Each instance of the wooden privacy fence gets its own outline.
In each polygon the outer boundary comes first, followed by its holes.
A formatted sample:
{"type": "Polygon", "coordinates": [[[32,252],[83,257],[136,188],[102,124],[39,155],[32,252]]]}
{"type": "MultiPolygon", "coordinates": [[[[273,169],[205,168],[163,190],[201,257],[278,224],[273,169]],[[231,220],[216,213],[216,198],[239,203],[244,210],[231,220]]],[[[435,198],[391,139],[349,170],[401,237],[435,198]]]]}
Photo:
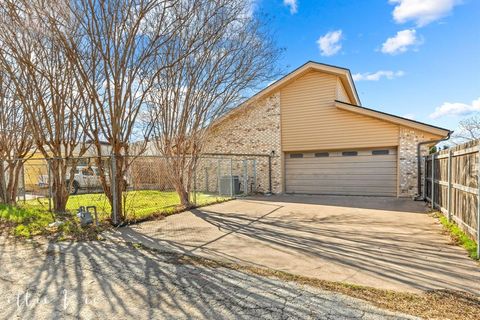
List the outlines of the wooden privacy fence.
{"type": "Polygon", "coordinates": [[[430,202],[433,209],[437,208],[447,217],[449,221],[453,220],[473,239],[477,241],[477,253],[480,257],[480,213],[480,185],[479,181],[480,177],[480,140],[476,140],[455,147],[432,154],[424,158],[424,164],[425,171],[423,185],[423,198],[430,202]]]}

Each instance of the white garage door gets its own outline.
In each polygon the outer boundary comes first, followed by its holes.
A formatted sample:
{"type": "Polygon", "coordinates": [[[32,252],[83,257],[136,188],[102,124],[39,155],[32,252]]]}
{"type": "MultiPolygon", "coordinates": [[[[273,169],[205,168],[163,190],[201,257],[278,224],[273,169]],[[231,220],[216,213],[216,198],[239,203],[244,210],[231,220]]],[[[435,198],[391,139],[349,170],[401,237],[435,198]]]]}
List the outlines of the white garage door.
{"type": "Polygon", "coordinates": [[[335,152],[287,153],[285,159],[286,181],[286,193],[321,194],[352,195],[396,196],[397,172],[397,155],[396,148],[384,148],[380,149],[333,151],[335,152]]]}

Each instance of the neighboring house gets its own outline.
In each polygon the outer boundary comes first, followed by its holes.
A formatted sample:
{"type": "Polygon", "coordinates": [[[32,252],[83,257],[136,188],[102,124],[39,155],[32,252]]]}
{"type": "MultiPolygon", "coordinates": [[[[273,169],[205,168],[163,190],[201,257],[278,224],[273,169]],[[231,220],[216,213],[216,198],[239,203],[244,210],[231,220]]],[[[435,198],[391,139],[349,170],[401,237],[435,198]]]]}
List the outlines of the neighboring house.
{"type": "MultiPolygon", "coordinates": [[[[25,184],[26,190],[31,191],[38,189],[40,183],[44,181],[42,177],[48,175],[48,167],[47,162],[42,154],[39,150],[35,150],[29,157],[29,159],[25,162],[24,166],[23,177],[25,184]]],[[[81,156],[81,160],[76,165],[87,165],[91,162],[91,158],[95,157],[97,153],[95,146],[90,142],[86,142],[89,144],[85,153],[81,156]]],[[[102,153],[108,156],[111,152],[111,148],[108,142],[101,142],[102,153]]],[[[72,154],[75,156],[79,156],[80,152],[80,146],[77,146],[72,154]]]]}
{"type": "MultiPolygon", "coordinates": [[[[273,154],[272,167],[272,192],[277,193],[333,194],[343,195],[412,196],[417,193],[417,146],[419,142],[433,141],[422,145],[422,154],[426,154],[429,146],[451,134],[449,130],[404,118],[362,107],[349,69],[309,62],[266,88],[218,120],[212,128],[204,152],[234,154],[273,154]]],[[[268,181],[264,179],[258,182],[262,191],[268,191],[268,181]]],[[[265,163],[256,170],[263,172],[269,170],[265,163]]]]}

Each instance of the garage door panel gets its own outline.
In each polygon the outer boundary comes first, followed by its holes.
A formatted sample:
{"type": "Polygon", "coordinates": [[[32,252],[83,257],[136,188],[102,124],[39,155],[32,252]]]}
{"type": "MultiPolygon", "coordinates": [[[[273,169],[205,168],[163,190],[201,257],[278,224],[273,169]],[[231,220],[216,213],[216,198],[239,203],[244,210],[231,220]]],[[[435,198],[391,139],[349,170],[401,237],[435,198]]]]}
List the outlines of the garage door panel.
{"type": "Polygon", "coordinates": [[[370,186],[382,188],[383,187],[394,187],[397,181],[393,180],[361,180],[363,181],[355,180],[322,180],[321,182],[317,180],[311,180],[313,179],[308,180],[304,179],[303,180],[295,179],[290,180],[290,186],[302,186],[323,187],[321,186],[330,187],[340,187],[344,186],[346,187],[350,186],[359,187],[365,187],[370,186]]]}
{"type": "Polygon", "coordinates": [[[302,180],[316,180],[314,181],[323,180],[321,181],[330,180],[367,180],[365,179],[372,180],[389,180],[396,181],[396,175],[392,174],[383,174],[369,175],[361,174],[343,175],[331,174],[330,172],[327,174],[319,174],[303,173],[305,172],[297,174],[287,174],[286,177],[289,180],[301,179],[302,180]]]}
{"type": "MultiPolygon", "coordinates": [[[[344,168],[348,169],[349,168],[372,168],[372,162],[361,162],[357,163],[353,162],[343,163],[318,163],[317,164],[313,163],[288,163],[289,168],[294,169],[311,169],[309,168],[316,169],[314,168],[321,169],[344,168]]],[[[383,161],[381,162],[375,162],[375,167],[385,168],[389,168],[396,167],[396,161],[383,161]]]]}
{"type": "Polygon", "coordinates": [[[391,162],[395,162],[396,158],[394,154],[390,154],[386,156],[341,156],[316,157],[312,157],[314,156],[308,157],[304,156],[303,158],[286,158],[285,162],[288,164],[296,164],[300,163],[305,164],[317,164],[319,159],[321,159],[322,163],[340,163],[338,162],[345,163],[360,163],[385,162],[383,161],[391,162]]]}
{"type": "Polygon", "coordinates": [[[304,188],[299,187],[295,189],[296,190],[288,193],[296,194],[294,193],[302,194],[311,194],[334,195],[349,195],[378,196],[396,196],[396,192],[391,192],[383,188],[379,189],[377,188],[365,189],[367,188],[359,189],[354,189],[354,190],[342,188],[331,188],[319,189],[312,192],[311,188],[307,187],[302,187],[304,188]]]}
{"type": "MultiPolygon", "coordinates": [[[[396,148],[388,148],[388,154],[374,155],[371,150],[362,150],[358,151],[350,149],[345,151],[356,151],[358,155],[343,155],[341,151],[328,152],[328,157],[324,156],[315,157],[315,152],[305,153],[291,157],[287,154],[285,160],[286,175],[285,175],[287,193],[331,194],[350,195],[363,195],[396,196],[397,174],[397,169],[396,148]]],[[[321,151],[322,155],[326,155],[326,151],[321,151]]]]}
{"type": "Polygon", "coordinates": [[[352,192],[356,191],[357,192],[361,192],[366,191],[371,193],[375,192],[384,193],[390,193],[389,191],[382,187],[371,187],[349,186],[328,186],[324,185],[326,186],[318,186],[314,189],[311,188],[311,186],[297,186],[298,190],[307,192],[307,191],[311,190],[329,192],[337,192],[335,193],[348,192],[346,191],[352,192]]]}
{"type": "Polygon", "coordinates": [[[363,175],[367,174],[367,175],[376,173],[381,174],[392,174],[392,168],[375,168],[375,171],[371,168],[350,168],[328,169],[329,168],[321,169],[313,169],[301,168],[297,168],[292,170],[288,170],[287,175],[305,174],[307,171],[309,175],[310,174],[326,174],[347,175],[351,175],[358,174],[363,175]]]}

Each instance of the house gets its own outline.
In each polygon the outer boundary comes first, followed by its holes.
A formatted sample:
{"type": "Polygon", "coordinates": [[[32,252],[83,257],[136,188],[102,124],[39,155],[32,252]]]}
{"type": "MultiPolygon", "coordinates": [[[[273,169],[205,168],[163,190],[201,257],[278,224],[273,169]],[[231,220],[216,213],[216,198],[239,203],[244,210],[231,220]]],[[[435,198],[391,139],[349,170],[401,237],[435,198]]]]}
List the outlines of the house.
{"type": "MultiPolygon", "coordinates": [[[[411,197],[417,193],[417,147],[424,154],[439,140],[449,136],[449,130],[364,107],[360,101],[350,71],[344,68],[312,62],[308,62],[258,93],[241,105],[220,118],[210,129],[204,152],[209,153],[236,154],[271,154],[271,188],[274,193],[290,193],[411,197]]],[[[265,178],[258,182],[263,190],[267,192],[269,181],[265,178]]],[[[261,173],[270,170],[265,162],[256,170],[261,173]]]]}
{"type": "MultiPolygon", "coordinates": [[[[23,179],[26,191],[35,191],[40,188],[39,185],[43,180],[44,176],[48,175],[48,165],[43,154],[36,148],[27,156],[28,160],[24,163],[23,170],[23,179]]],[[[91,141],[87,141],[87,149],[80,157],[81,146],[77,145],[73,151],[73,156],[78,157],[77,165],[87,165],[93,161],[92,159],[96,157],[97,153],[96,148],[91,141]]],[[[105,142],[100,143],[103,155],[108,156],[111,152],[111,148],[109,143],[105,142]]],[[[48,147],[46,147],[48,154],[52,154],[48,147]]]]}

